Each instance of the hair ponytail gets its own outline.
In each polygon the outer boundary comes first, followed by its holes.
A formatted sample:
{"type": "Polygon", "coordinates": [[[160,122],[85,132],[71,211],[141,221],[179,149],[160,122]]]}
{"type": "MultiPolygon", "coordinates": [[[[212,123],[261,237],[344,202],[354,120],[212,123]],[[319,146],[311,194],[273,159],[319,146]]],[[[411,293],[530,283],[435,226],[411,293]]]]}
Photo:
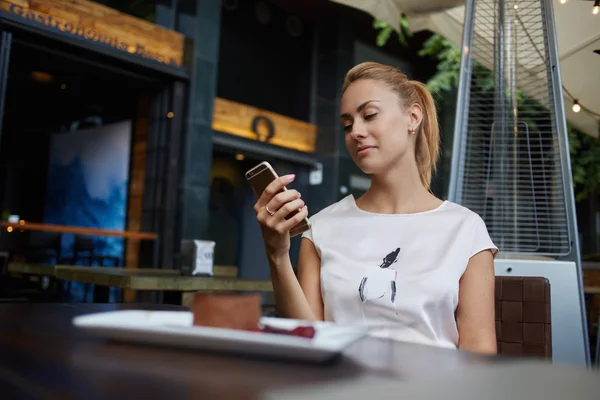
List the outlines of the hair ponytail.
{"type": "Polygon", "coordinates": [[[429,190],[431,185],[432,175],[436,169],[439,156],[440,140],[440,136],[439,127],[435,103],[432,96],[423,83],[416,81],[409,81],[413,87],[420,101],[415,102],[422,108],[423,118],[421,123],[416,133],[415,156],[422,184],[429,190]]]}
{"type": "Polygon", "coordinates": [[[342,95],[351,83],[364,79],[369,79],[383,82],[396,92],[400,99],[407,108],[417,104],[422,108],[423,119],[416,132],[415,157],[421,182],[426,189],[430,191],[431,180],[438,161],[440,144],[440,134],[435,103],[433,98],[423,83],[409,80],[405,74],[395,67],[384,65],[374,62],[365,62],[352,68],[346,75],[342,89],[342,95]]]}

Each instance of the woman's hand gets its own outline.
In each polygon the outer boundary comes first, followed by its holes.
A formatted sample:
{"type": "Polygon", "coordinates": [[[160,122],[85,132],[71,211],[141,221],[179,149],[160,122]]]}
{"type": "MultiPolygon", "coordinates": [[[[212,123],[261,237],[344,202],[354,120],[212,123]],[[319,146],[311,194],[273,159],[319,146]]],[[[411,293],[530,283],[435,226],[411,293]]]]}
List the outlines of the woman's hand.
{"type": "Polygon", "coordinates": [[[294,190],[283,190],[286,185],[290,183],[295,179],[295,175],[286,175],[275,180],[269,184],[260,197],[254,207],[261,229],[265,246],[267,257],[271,260],[289,255],[290,241],[290,237],[289,233],[290,229],[303,220],[308,215],[308,211],[298,191],[294,190]],[[296,214],[287,219],[290,214],[298,210],[296,214]]]}

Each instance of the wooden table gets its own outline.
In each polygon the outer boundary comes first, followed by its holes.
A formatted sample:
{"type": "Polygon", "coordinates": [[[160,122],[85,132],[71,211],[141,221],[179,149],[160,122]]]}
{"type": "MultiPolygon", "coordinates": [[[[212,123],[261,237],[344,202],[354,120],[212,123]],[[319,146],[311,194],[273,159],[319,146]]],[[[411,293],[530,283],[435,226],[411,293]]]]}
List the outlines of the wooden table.
{"type": "Polygon", "coordinates": [[[171,274],[141,273],[130,273],[128,269],[106,268],[68,267],[56,268],[55,276],[59,279],[70,280],[86,283],[115,287],[123,289],[155,291],[272,291],[271,281],[254,280],[230,278],[201,276],[184,276],[171,274]]]}
{"type": "Polygon", "coordinates": [[[146,291],[167,291],[182,292],[182,305],[190,305],[193,293],[200,291],[227,291],[250,292],[273,292],[272,281],[264,280],[253,280],[236,278],[238,268],[229,266],[214,266],[214,276],[181,276],[177,270],[170,270],[139,268],[102,267],[77,266],[42,264],[10,263],[7,271],[12,274],[25,275],[51,276],[57,279],[92,284],[100,286],[114,287],[127,290],[146,291]]]}
{"type": "Polygon", "coordinates": [[[362,378],[388,376],[407,379],[454,371],[483,364],[502,362],[508,360],[500,357],[483,356],[457,351],[370,338],[366,338],[350,347],[339,360],[327,365],[315,365],[265,360],[197,351],[172,349],[104,341],[76,329],[71,324],[72,317],[83,314],[121,309],[164,309],[187,310],[183,307],[100,304],[0,304],[0,384],[3,398],[69,398],[96,399],[119,398],[144,399],[177,398],[228,399],[258,399],[263,391],[292,385],[329,382],[347,379],[355,381],[362,378]]]}
{"type": "Polygon", "coordinates": [[[271,282],[264,280],[253,280],[233,278],[230,271],[231,267],[215,267],[215,276],[182,276],[175,270],[148,269],[140,268],[98,267],[40,264],[23,264],[11,263],[8,268],[9,273],[40,275],[47,275],[60,279],[113,287],[124,289],[158,291],[250,291],[269,292],[273,290],[271,282]]]}

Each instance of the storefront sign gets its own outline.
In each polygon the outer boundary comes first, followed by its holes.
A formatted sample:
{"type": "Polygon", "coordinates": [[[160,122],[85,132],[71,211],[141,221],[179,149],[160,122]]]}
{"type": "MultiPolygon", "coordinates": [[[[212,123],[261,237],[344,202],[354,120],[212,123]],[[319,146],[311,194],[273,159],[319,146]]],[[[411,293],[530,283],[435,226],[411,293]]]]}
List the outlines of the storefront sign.
{"type": "Polygon", "coordinates": [[[315,152],[316,130],[315,125],[247,105],[223,99],[217,98],[214,105],[214,113],[212,126],[214,130],[259,141],[264,142],[305,152],[315,152]]]}
{"type": "Polygon", "coordinates": [[[0,14],[7,14],[12,17],[35,24],[44,28],[81,38],[87,41],[156,61],[168,65],[183,66],[184,36],[176,32],[151,23],[88,0],[46,0],[42,1],[24,0],[0,0],[0,14]]]}

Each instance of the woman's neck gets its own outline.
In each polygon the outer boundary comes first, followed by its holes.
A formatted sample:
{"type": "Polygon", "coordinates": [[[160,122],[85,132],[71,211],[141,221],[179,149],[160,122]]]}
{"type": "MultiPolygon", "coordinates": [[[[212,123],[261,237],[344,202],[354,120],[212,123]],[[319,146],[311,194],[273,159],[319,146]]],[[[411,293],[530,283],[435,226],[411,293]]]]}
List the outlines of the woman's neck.
{"type": "Polygon", "coordinates": [[[357,200],[357,204],[362,210],[383,214],[408,214],[426,211],[437,208],[442,202],[426,189],[421,182],[416,163],[412,162],[399,163],[396,167],[390,169],[382,174],[373,175],[371,178],[371,185],[367,192],[357,200]]]}

